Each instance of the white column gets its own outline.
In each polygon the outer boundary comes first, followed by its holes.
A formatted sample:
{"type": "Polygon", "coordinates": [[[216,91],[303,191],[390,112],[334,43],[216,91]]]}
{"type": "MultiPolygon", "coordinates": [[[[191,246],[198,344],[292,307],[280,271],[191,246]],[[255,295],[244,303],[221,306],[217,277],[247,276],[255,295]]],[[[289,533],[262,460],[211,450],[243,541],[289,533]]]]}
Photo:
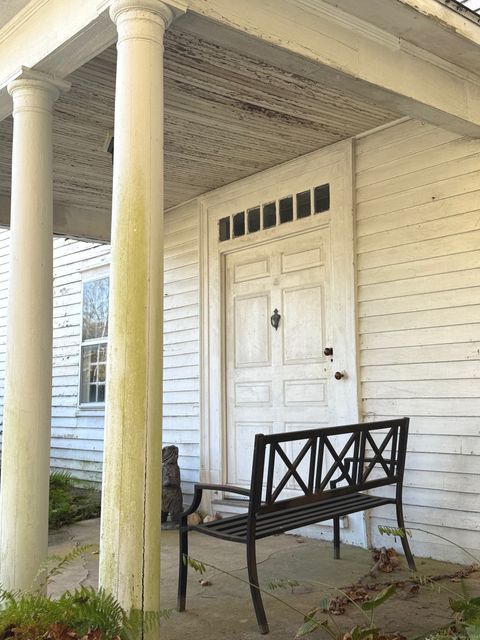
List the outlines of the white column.
{"type": "Polygon", "coordinates": [[[48,507],[51,407],[52,349],[52,241],[53,192],[52,181],[52,108],[60,90],[69,88],[67,84],[38,73],[25,70],[20,78],[11,82],[7,88],[13,99],[13,136],[11,208],[11,232],[4,417],[2,452],[0,507],[0,583],[6,589],[25,589],[31,586],[41,564],[47,556],[48,534],[48,507]]]}
{"type": "Polygon", "coordinates": [[[160,609],[161,463],[162,434],[163,268],[163,39],[165,29],[174,17],[173,10],[159,0],[113,0],[110,14],[118,29],[112,224],[109,329],[100,562],[100,585],[115,595],[124,607],[155,611],[160,609]]]}

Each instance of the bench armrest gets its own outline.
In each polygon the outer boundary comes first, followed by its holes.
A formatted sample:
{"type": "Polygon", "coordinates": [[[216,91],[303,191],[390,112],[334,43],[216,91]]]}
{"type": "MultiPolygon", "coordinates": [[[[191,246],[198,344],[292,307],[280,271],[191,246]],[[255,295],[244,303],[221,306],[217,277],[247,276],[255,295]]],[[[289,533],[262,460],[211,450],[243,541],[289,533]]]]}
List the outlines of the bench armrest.
{"type": "Polygon", "coordinates": [[[186,518],[197,510],[200,504],[204,490],[217,491],[222,491],[234,493],[248,497],[250,497],[251,493],[249,489],[247,489],[231,485],[227,485],[203,483],[194,484],[194,496],[191,504],[181,515],[182,522],[186,521],[186,518]]]}
{"type": "Polygon", "coordinates": [[[205,483],[195,484],[195,490],[199,489],[203,491],[204,490],[221,491],[235,493],[249,497],[250,497],[250,489],[239,487],[232,485],[211,484],[205,483]]]}

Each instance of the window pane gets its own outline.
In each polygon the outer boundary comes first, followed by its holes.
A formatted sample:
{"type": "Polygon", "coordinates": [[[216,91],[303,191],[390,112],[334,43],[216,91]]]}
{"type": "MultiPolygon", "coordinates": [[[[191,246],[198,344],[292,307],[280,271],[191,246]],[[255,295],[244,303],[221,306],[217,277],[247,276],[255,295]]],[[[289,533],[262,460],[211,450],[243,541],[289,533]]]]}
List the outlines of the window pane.
{"type": "Polygon", "coordinates": [[[108,334],[108,309],[109,287],[109,277],[84,282],[83,291],[83,315],[82,338],[83,340],[99,338],[105,338],[108,334]]]}
{"type": "Polygon", "coordinates": [[[244,236],[245,232],[245,212],[241,212],[233,215],[233,233],[234,237],[244,236]]]}
{"type": "Polygon", "coordinates": [[[280,223],[284,223],[293,220],[293,197],[289,196],[280,200],[279,207],[280,219],[280,223]]]}
{"type": "Polygon", "coordinates": [[[230,239],[230,217],[226,217],[219,220],[219,241],[223,242],[230,239]]]}
{"type": "Polygon", "coordinates": [[[301,218],[308,217],[311,213],[311,208],[310,191],[304,191],[296,195],[297,207],[297,218],[301,218]]]}
{"type": "Polygon", "coordinates": [[[263,205],[263,228],[265,229],[276,226],[276,202],[263,205]]]}
{"type": "Polygon", "coordinates": [[[314,207],[315,213],[319,213],[324,212],[329,210],[330,206],[330,193],[329,184],[319,186],[315,187],[314,192],[314,207]]]}
{"type": "Polygon", "coordinates": [[[260,207],[248,210],[248,233],[252,233],[260,230],[260,207]]]}
{"type": "Polygon", "coordinates": [[[106,364],[106,356],[107,348],[105,344],[99,344],[95,345],[90,345],[82,347],[81,356],[82,363],[81,378],[80,403],[89,403],[104,402],[105,396],[106,364]]]}

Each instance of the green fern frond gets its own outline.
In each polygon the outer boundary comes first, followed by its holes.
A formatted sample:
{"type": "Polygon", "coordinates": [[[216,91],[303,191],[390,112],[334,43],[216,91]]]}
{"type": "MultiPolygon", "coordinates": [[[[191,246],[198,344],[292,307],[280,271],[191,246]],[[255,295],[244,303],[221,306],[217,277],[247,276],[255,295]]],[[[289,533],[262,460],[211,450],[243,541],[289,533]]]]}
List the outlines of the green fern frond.
{"type": "Polygon", "coordinates": [[[55,558],[56,562],[49,570],[47,566],[51,563],[51,559],[47,559],[45,567],[41,567],[36,577],[47,571],[43,581],[40,585],[40,588],[42,588],[51,581],[52,578],[60,574],[71,564],[84,554],[92,551],[98,549],[98,545],[90,544],[84,544],[76,547],[64,556],[59,559],[55,558]]]}
{"type": "Polygon", "coordinates": [[[168,619],[172,613],[172,609],[164,609],[158,612],[154,611],[147,611],[143,612],[137,609],[132,609],[130,613],[124,620],[123,627],[119,633],[120,640],[138,640],[138,637],[142,634],[146,636],[151,635],[158,630],[162,619],[168,619]]]}
{"type": "Polygon", "coordinates": [[[204,563],[189,556],[183,553],[183,564],[188,566],[194,570],[198,573],[202,574],[206,573],[206,567],[204,563]]]}
{"type": "Polygon", "coordinates": [[[70,473],[66,471],[52,471],[50,474],[50,489],[66,489],[72,487],[73,481],[70,473]]]}
{"type": "Polygon", "coordinates": [[[380,534],[403,538],[410,537],[412,536],[412,532],[409,530],[404,528],[394,527],[379,525],[378,528],[380,534]]]}

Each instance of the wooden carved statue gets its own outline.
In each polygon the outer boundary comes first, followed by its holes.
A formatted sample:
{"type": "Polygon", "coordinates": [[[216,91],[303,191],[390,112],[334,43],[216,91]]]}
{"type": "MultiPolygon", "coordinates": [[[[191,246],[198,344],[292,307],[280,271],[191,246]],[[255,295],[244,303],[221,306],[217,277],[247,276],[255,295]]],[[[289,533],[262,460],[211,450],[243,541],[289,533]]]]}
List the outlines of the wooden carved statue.
{"type": "Polygon", "coordinates": [[[180,483],[180,470],[178,464],[178,447],[171,445],[162,448],[162,505],[161,520],[164,524],[167,520],[168,514],[170,514],[172,522],[178,524],[180,515],[183,510],[183,501],[180,483]]]}

